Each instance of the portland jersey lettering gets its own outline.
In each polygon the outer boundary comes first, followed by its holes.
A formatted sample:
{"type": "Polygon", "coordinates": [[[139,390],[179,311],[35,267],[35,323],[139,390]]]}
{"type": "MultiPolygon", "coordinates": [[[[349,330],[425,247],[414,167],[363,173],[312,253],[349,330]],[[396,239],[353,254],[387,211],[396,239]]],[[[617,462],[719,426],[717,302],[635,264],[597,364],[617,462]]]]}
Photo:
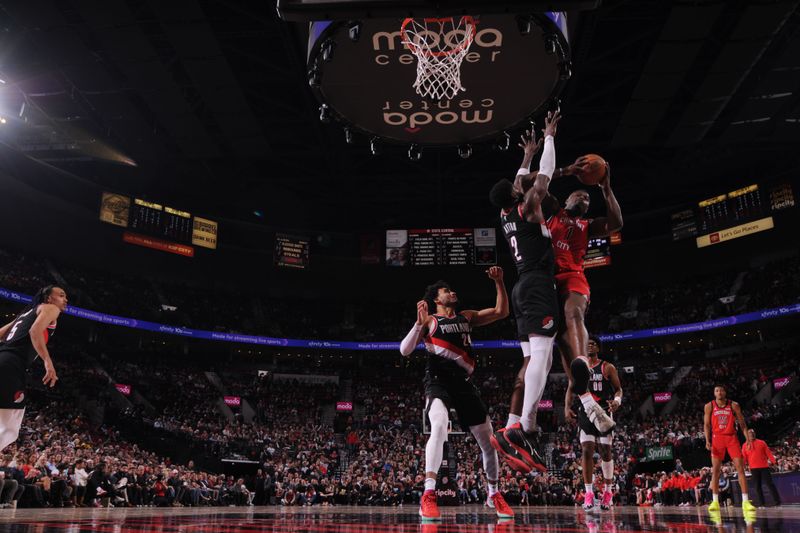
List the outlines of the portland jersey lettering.
{"type": "Polygon", "coordinates": [[[522,215],[522,204],[518,204],[508,212],[501,212],[501,223],[504,236],[509,246],[518,273],[522,274],[528,272],[537,271],[552,275],[554,271],[554,255],[550,232],[546,224],[528,222],[522,215]]]}
{"type": "MultiPolygon", "coordinates": [[[[604,409],[608,410],[607,402],[613,399],[614,395],[614,389],[610,380],[604,376],[604,371],[605,361],[601,361],[594,366],[590,368],[590,375],[588,387],[588,392],[590,392],[594,398],[604,409]]],[[[579,409],[583,410],[582,404],[580,404],[579,409]]]]}
{"type": "Polygon", "coordinates": [[[471,326],[469,320],[459,313],[452,317],[437,315],[432,316],[434,323],[430,331],[424,340],[426,349],[428,353],[428,369],[434,371],[453,372],[454,366],[464,371],[468,375],[472,373],[475,367],[475,361],[471,353],[471,326]]]}

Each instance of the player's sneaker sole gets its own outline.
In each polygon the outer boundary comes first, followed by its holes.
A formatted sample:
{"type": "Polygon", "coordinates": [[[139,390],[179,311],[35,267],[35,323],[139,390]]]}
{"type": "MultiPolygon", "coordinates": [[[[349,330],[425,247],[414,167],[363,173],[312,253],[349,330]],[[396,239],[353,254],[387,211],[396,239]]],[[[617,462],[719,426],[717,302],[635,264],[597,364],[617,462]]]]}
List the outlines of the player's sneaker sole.
{"type": "Polygon", "coordinates": [[[615,428],[616,424],[600,405],[595,403],[587,411],[587,416],[594,426],[601,432],[601,436],[604,436],[610,433],[615,428]]]}

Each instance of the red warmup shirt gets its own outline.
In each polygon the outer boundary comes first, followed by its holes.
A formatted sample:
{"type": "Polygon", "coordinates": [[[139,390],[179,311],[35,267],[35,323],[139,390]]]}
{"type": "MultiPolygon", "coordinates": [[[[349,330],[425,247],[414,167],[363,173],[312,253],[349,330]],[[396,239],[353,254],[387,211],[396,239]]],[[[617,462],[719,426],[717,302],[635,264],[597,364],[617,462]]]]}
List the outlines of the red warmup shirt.
{"type": "Polygon", "coordinates": [[[742,446],[742,453],[745,463],[749,465],[751,469],[758,468],[768,468],[768,459],[775,463],[775,458],[765,442],[765,441],[756,438],[751,446],[746,443],[742,446]]]}

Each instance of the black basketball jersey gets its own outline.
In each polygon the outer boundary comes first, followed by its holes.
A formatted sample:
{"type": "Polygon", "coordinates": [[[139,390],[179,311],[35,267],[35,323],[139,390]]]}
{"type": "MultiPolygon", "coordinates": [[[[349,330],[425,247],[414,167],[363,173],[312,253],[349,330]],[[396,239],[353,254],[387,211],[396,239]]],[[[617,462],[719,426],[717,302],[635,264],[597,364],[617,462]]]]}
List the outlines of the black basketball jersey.
{"type": "MultiPolygon", "coordinates": [[[[32,308],[17,316],[11,327],[2,341],[0,341],[0,351],[15,354],[26,368],[30,366],[38,356],[30,339],[30,330],[37,317],[36,308],[32,308]]],[[[46,344],[55,332],[56,324],[52,322],[44,332],[44,340],[46,344]]]]}
{"type": "MultiPolygon", "coordinates": [[[[590,367],[590,374],[588,387],[588,391],[593,395],[595,399],[603,408],[607,410],[607,402],[613,399],[615,393],[614,388],[610,380],[603,376],[603,370],[606,362],[602,360],[593,367],[590,367]]],[[[578,407],[583,410],[582,404],[578,407]]]]}
{"type": "Polygon", "coordinates": [[[545,224],[527,222],[522,214],[522,204],[519,203],[507,213],[501,212],[502,231],[507,241],[514,261],[519,274],[536,271],[554,275],[554,254],[552,246],[550,231],[545,224]]]}
{"type": "Polygon", "coordinates": [[[475,361],[471,353],[471,325],[468,319],[460,313],[451,318],[440,315],[432,315],[434,323],[431,330],[424,340],[428,355],[427,370],[441,376],[455,373],[455,375],[471,375],[475,366],[475,361]]]}

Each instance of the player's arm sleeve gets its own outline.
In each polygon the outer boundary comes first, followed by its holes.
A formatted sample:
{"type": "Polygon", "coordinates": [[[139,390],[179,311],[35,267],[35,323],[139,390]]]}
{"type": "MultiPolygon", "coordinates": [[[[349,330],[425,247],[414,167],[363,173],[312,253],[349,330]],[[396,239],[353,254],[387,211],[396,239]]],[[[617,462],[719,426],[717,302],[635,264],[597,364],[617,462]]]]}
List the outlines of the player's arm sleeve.
{"type": "Polygon", "coordinates": [[[556,159],[554,137],[548,134],[544,141],[544,146],[541,158],[540,159],[538,173],[543,174],[549,178],[553,177],[555,169],[556,159]]]}
{"type": "Polygon", "coordinates": [[[408,356],[415,350],[422,333],[423,327],[415,323],[414,325],[404,339],[400,342],[400,351],[403,356],[408,356]]]}

